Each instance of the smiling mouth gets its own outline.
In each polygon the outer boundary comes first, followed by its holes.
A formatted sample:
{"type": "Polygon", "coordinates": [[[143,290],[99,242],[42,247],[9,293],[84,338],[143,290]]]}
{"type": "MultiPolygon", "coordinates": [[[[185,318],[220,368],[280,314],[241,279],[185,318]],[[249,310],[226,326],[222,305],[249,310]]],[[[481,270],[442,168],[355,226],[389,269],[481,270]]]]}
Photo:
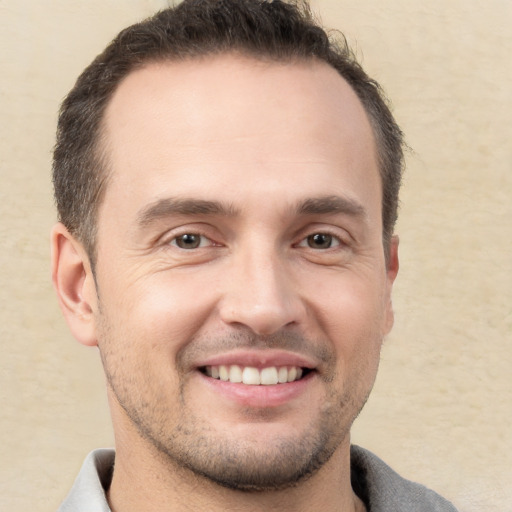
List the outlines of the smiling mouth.
{"type": "Polygon", "coordinates": [[[295,382],[303,378],[313,370],[296,366],[279,366],[281,367],[272,366],[259,369],[255,367],[235,365],[219,365],[217,366],[208,366],[200,367],[199,370],[205,375],[214,379],[220,380],[233,383],[241,383],[254,386],[261,385],[265,386],[295,382]]]}

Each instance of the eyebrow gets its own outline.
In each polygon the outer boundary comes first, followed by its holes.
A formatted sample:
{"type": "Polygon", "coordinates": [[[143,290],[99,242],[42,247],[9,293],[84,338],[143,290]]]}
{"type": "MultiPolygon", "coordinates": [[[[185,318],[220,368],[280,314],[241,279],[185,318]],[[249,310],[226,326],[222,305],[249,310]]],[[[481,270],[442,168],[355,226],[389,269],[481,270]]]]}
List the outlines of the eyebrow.
{"type": "Polygon", "coordinates": [[[347,214],[356,217],[367,217],[367,212],[363,205],[353,199],[347,197],[331,195],[313,198],[309,198],[299,204],[297,208],[297,214],[314,215],[338,214],[336,213],[347,214]]]}
{"type": "MultiPolygon", "coordinates": [[[[232,205],[213,200],[209,200],[186,198],[176,198],[170,197],[157,200],[142,209],[138,215],[138,225],[144,227],[158,220],[174,215],[190,216],[195,215],[214,215],[226,217],[236,217],[240,212],[232,205]]],[[[308,198],[298,203],[296,207],[296,213],[300,215],[311,215],[346,214],[357,217],[364,217],[367,213],[365,208],[359,203],[351,198],[333,195],[308,198]]]]}
{"type": "Polygon", "coordinates": [[[226,205],[220,202],[216,201],[197,199],[164,198],[156,201],[143,208],[138,215],[138,224],[142,226],[146,226],[157,220],[174,215],[216,215],[230,217],[237,215],[237,210],[231,205],[226,205]]]}

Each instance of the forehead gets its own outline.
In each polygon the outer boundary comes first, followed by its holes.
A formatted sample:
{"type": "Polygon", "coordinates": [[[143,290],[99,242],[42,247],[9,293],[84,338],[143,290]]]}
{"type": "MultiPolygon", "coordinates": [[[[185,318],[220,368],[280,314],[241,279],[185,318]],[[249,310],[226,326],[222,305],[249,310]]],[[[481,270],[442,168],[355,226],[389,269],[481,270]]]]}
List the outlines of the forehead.
{"type": "Polygon", "coordinates": [[[273,182],[277,185],[287,184],[286,193],[306,193],[308,186],[323,188],[319,193],[330,193],[337,180],[353,183],[370,179],[380,187],[373,133],[365,111],[353,90],[331,66],[314,60],[285,63],[263,61],[236,55],[220,56],[186,61],[153,63],[128,75],[118,88],[106,110],[104,129],[111,176],[106,195],[119,194],[133,202],[149,202],[162,193],[194,195],[197,189],[204,195],[206,182],[209,186],[211,195],[227,194],[227,187],[240,191],[249,185],[252,192],[264,195],[273,182]],[[262,190],[257,189],[264,176],[262,190]]]}

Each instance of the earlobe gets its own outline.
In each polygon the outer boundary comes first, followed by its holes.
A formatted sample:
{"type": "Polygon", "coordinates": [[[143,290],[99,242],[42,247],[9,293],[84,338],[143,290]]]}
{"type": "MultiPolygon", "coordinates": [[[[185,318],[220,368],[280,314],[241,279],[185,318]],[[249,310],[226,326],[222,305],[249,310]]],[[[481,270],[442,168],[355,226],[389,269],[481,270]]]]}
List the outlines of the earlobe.
{"type": "Polygon", "coordinates": [[[89,259],[86,252],[81,243],[76,240],[62,223],[57,223],[52,230],[51,237],[51,243],[52,279],[61,309],[74,337],[81,343],[88,346],[97,346],[94,312],[97,305],[96,289],[89,259]]]}

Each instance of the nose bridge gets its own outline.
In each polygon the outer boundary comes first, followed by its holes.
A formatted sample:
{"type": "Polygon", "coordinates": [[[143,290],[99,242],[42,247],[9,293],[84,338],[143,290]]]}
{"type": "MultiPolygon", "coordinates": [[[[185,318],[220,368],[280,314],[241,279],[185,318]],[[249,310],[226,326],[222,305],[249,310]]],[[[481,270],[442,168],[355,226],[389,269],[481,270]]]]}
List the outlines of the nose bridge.
{"type": "Polygon", "coordinates": [[[264,335],[271,334],[288,325],[299,322],[301,311],[300,298],[295,294],[292,274],[283,256],[273,243],[255,241],[246,245],[234,256],[232,261],[231,276],[223,297],[221,315],[224,322],[231,324],[243,324],[257,334],[264,335]]]}

